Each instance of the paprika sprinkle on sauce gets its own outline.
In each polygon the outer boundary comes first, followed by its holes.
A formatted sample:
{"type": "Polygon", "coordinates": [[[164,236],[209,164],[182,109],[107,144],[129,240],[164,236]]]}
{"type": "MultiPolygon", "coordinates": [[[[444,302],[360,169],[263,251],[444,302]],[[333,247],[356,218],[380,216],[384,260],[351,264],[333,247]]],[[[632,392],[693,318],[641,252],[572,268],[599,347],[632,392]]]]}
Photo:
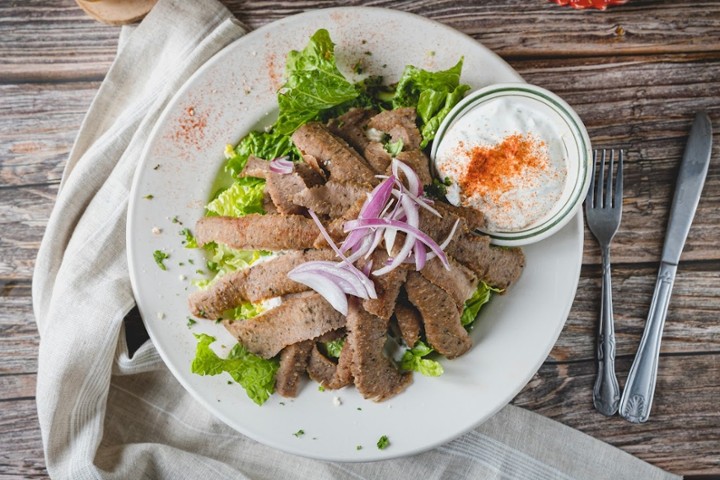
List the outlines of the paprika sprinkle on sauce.
{"type": "Polygon", "coordinates": [[[460,185],[467,194],[479,194],[487,197],[496,203],[500,203],[502,195],[515,187],[518,181],[522,181],[523,175],[535,175],[536,170],[548,170],[548,160],[544,142],[535,138],[529,134],[521,134],[517,133],[505,137],[501,143],[493,146],[474,146],[469,151],[469,162],[466,170],[459,180],[460,185]]]}

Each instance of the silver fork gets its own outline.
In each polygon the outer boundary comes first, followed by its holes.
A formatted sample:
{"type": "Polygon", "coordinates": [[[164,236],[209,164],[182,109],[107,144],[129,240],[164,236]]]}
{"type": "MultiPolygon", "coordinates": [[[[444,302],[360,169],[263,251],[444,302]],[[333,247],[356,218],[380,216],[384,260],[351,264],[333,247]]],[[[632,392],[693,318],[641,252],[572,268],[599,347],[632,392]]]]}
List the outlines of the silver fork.
{"type": "Polygon", "coordinates": [[[602,296],[599,331],[597,343],[597,352],[598,372],[593,391],[593,405],[601,413],[610,417],[617,412],[620,398],[619,387],[615,372],[615,341],[612,299],[610,259],[610,244],[619,227],[622,213],[623,181],[623,150],[619,151],[615,178],[613,183],[613,172],[615,168],[616,150],[610,150],[607,178],[604,178],[607,151],[603,149],[601,153],[595,150],[593,156],[593,174],[590,187],[585,201],[586,219],[588,227],[596,238],[601,248],[603,277],[602,284],[602,296]],[[602,159],[598,167],[598,156],[602,159]]]}

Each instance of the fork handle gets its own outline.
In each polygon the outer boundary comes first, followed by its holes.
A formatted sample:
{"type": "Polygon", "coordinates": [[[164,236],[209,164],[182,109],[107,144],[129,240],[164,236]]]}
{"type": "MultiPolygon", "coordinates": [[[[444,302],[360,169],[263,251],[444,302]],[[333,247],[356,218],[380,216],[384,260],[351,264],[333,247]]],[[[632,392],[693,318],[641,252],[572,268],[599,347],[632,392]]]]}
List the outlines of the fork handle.
{"type": "Polygon", "coordinates": [[[597,345],[597,353],[598,371],[593,391],[593,404],[598,411],[607,416],[612,416],[617,412],[620,398],[620,392],[615,370],[615,339],[613,313],[611,280],[610,257],[609,246],[602,250],[602,265],[603,269],[602,284],[602,295],[599,330],[597,345]]]}
{"type": "Polygon", "coordinates": [[[677,266],[663,261],[660,267],[647,321],[636,356],[631,367],[623,393],[620,409],[621,416],[634,423],[643,423],[648,420],[656,383],[661,339],[675,277],[677,266]]]}

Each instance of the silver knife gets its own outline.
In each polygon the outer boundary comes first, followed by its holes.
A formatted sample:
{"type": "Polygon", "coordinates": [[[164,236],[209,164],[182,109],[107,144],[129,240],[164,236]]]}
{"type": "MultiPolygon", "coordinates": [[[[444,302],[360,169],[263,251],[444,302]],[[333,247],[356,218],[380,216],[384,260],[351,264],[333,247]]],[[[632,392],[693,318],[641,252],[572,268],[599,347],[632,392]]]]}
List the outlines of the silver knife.
{"type": "Polygon", "coordinates": [[[708,114],[700,111],[695,117],[684,153],[671,208],[663,251],[656,285],[643,335],[638,350],[627,379],[619,406],[620,415],[634,424],[648,421],[656,382],[661,338],[678,264],[701,194],[710,161],[712,142],[712,127],[708,114]]]}

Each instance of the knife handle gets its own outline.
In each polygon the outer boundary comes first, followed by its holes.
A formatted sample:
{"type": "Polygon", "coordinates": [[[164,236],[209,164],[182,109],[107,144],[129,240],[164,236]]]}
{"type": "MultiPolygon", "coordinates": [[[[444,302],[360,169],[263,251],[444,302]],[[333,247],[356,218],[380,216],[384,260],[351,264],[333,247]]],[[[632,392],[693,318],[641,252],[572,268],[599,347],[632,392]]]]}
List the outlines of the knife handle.
{"type": "Polygon", "coordinates": [[[661,339],[675,277],[677,265],[662,262],[660,267],[648,317],[636,356],[629,372],[620,403],[620,415],[633,423],[643,423],[648,420],[654,393],[657,376],[661,339]]]}

